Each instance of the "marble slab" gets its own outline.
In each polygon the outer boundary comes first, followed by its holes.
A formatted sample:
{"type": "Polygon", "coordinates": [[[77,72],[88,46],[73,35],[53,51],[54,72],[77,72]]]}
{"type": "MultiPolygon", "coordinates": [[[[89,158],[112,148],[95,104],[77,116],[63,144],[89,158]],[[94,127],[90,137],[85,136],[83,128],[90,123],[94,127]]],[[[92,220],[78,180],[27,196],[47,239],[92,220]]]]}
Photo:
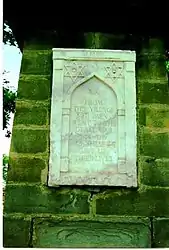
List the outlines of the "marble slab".
{"type": "Polygon", "coordinates": [[[128,187],[137,186],[136,151],[136,93],[135,66],[136,56],[134,51],[122,51],[87,49],[53,49],[53,75],[50,132],[50,148],[49,177],[48,186],[54,186],[63,185],[124,186],[128,187]]]}

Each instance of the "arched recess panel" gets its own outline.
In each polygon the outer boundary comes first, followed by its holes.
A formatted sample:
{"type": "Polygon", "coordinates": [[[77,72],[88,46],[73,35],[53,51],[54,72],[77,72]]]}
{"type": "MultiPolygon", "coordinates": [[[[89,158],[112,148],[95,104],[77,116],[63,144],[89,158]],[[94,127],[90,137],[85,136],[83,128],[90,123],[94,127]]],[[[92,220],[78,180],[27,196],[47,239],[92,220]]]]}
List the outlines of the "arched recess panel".
{"type": "Polygon", "coordinates": [[[89,174],[107,170],[107,171],[116,172],[118,159],[117,158],[117,141],[118,137],[117,124],[117,99],[115,94],[112,88],[111,88],[98,78],[94,76],[85,82],[81,84],[72,92],[70,105],[71,109],[70,114],[70,131],[71,137],[69,141],[69,148],[68,152],[69,162],[69,171],[72,173],[78,173],[89,174]]]}

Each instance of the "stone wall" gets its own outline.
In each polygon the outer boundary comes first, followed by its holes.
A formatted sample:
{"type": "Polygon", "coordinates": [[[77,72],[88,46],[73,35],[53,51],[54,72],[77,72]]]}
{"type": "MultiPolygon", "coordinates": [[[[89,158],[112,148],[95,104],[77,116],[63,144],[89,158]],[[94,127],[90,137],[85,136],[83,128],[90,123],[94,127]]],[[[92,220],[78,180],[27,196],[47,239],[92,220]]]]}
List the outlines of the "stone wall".
{"type": "Polygon", "coordinates": [[[44,34],[38,37],[26,42],[23,54],[15,116],[10,154],[10,163],[8,175],[8,181],[6,189],[4,215],[4,247],[98,247],[169,247],[169,100],[168,83],[165,70],[163,41],[157,38],[145,39],[134,37],[87,33],[70,42],[72,47],[116,49],[135,49],[137,53],[137,100],[138,148],[137,152],[138,182],[138,188],[78,187],[73,186],[53,188],[47,186],[49,152],[50,108],[52,76],[52,47],[70,47],[68,39],[64,42],[64,46],[59,46],[63,42],[54,39],[51,35],[44,34]]]}

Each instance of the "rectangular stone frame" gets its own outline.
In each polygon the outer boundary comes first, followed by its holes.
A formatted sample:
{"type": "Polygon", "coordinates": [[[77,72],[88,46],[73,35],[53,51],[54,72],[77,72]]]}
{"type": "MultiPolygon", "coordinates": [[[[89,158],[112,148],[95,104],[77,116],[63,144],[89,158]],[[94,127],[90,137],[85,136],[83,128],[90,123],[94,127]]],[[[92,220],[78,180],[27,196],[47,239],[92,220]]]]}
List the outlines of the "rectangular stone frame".
{"type": "Polygon", "coordinates": [[[50,142],[49,178],[48,183],[49,186],[67,185],[95,185],[136,187],[137,185],[136,151],[136,99],[135,66],[136,56],[134,51],[107,50],[85,49],[53,49],[53,74],[52,97],[51,107],[50,142]],[[64,67],[64,63],[71,60],[76,61],[84,60],[87,61],[112,61],[116,62],[119,61],[124,63],[125,103],[120,98],[117,112],[118,118],[118,127],[119,131],[118,136],[118,173],[111,176],[101,175],[96,178],[89,178],[84,180],[80,175],[70,176],[68,172],[68,138],[61,146],[61,134],[66,136],[69,132],[69,127],[70,101],[62,102],[63,96],[63,81],[64,77],[63,73],[64,67]],[[125,122],[125,130],[123,125],[125,122]]]}

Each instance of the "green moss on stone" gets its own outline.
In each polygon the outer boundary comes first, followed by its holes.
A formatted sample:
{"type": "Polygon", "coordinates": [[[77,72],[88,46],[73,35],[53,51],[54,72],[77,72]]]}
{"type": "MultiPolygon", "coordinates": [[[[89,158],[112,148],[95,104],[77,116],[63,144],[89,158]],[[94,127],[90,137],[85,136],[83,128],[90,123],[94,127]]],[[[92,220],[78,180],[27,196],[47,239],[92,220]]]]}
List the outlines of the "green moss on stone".
{"type": "Polygon", "coordinates": [[[169,107],[168,105],[168,109],[164,110],[154,109],[148,109],[147,107],[146,112],[146,126],[153,127],[168,127],[169,129],[169,107]]]}
{"type": "Polygon", "coordinates": [[[46,165],[45,160],[34,157],[35,158],[24,157],[20,157],[10,156],[9,163],[8,177],[7,179],[8,181],[19,182],[41,182],[41,173],[42,169],[45,169],[46,165]]]}
{"type": "Polygon", "coordinates": [[[141,107],[139,109],[138,116],[139,120],[138,118],[139,121],[137,122],[141,125],[145,126],[146,124],[146,109],[143,107],[141,107]]]}
{"type": "Polygon", "coordinates": [[[158,248],[169,248],[169,218],[155,218],[153,222],[154,234],[153,247],[158,248]]]}
{"type": "Polygon", "coordinates": [[[160,133],[147,131],[145,130],[142,134],[142,141],[140,147],[140,152],[142,155],[155,157],[156,158],[169,157],[169,133],[163,132],[160,133]]]}
{"type": "Polygon", "coordinates": [[[22,153],[34,153],[45,152],[47,149],[47,141],[48,131],[46,130],[40,130],[22,129],[15,129],[14,127],[13,132],[11,147],[11,151],[13,152],[22,153]]]}
{"type": "Polygon", "coordinates": [[[33,185],[10,185],[8,184],[6,188],[5,205],[5,213],[23,213],[27,214],[32,213],[59,213],[68,214],[72,213],[83,214],[89,213],[89,205],[88,201],[89,197],[89,193],[83,191],[79,192],[72,190],[58,190],[55,188],[47,188],[39,186],[33,185]]]}
{"type": "Polygon", "coordinates": [[[21,72],[22,74],[45,75],[51,74],[52,66],[52,50],[46,51],[48,50],[24,50],[23,57],[21,65],[21,72]]]}
{"type": "Polygon", "coordinates": [[[169,159],[161,159],[155,160],[154,158],[146,157],[142,157],[142,160],[141,158],[139,166],[140,172],[140,179],[141,183],[146,185],[153,186],[169,187],[169,159]]]}
{"type": "Polygon", "coordinates": [[[141,102],[146,103],[156,103],[165,104],[169,104],[169,89],[167,84],[156,84],[145,82],[138,82],[140,90],[140,96],[139,98],[141,102]]]}
{"type": "Polygon", "coordinates": [[[157,105],[151,105],[150,107],[146,107],[140,108],[140,124],[145,126],[152,127],[161,127],[169,128],[169,106],[157,105]]]}
{"type": "Polygon", "coordinates": [[[105,48],[105,43],[106,43],[108,39],[107,40],[105,33],[104,35],[101,33],[96,33],[92,32],[94,33],[90,32],[92,33],[87,33],[84,35],[86,48],[94,49],[105,48]]]}
{"type": "Polygon", "coordinates": [[[153,79],[166,78],[165,59],[165,55],[164,57],[165,52],[164,41],[161,39],[150,38],[147,43],[142,50],[141,54],[137,56],[138,73],[137,76],[138,77],[142,79],[144,78],[153,79]]]}
{"type": "Polygon", "coordinates": [[[19,107],[21,108],[17,108],[15,114],[14,125],[20,124],[29,125],[33,124],[36,125],[46,125],[48,124],[47,109],[48,108],[44,108],[38,107],[29,108],[19,107]]]}
{"type": "Polygon", "coordinates": [[[49,99],[50,96],[51,84],[50,76],[46,75],[47,76],[25,75],[21,75],[19,82],[17,98],[19,99],[38,100],[42,100],[49,99]]]}
{"type": "MultiPolygon", "coordinates": [[[[45,214],[32,214],[29,216],[34,216],[34,217],[38,223],[43,223],[43,221],[48,220],[46,221],[51,220],[60,222],[64,220],[66,222],[83,222],[88,221],[93,222],[119,223],[123,223],[140,224],[149,225],[150,221],[148,217],[130,216],[108,216],[96,215],[94,216],[90,214],[72,214],[74,215],[68,214],[47,214],[43,213],[45,214]]],[[[18,215],[17,217],[19,218],[23,216],[23,214],[20,215],[16,214],[18,215]]]]}
{"type": "Polygon", "coordinates": [[[108,194],[96,195],[93,201],[93,206],[97,205],[96,206],[96,214],[107,215],[112,215],[135,216],[168,216],[169,214],[169,189],[167,188],[148,188],[150,189],[139,190],[137,191],[133,190],[129,191],[131,190],[112,191],[108,194]]]}
{"type": "Polygon", "coordinates": [[[163,54],[160,58],[159,56],[153,58],[149,58],[149,74],[150,74],[154,77],[151,77],[155,79],[158,78],[162,78],[167,76],[166,73],[165,62],[165,58],[163,54]]]}
{"type": "Polygon", "coordinates": [[[17,248],[22,247],[20,248],[25,248],[29,247],[30,236],[31,224],[31,219],[21,219],[10,217],[4,218],[3,231],[3,246],[6,248],[10,247],[17,248]]]}
{"type": "Polygon", "coordinates": [[[165,52],[164,40],[162,38],[158,39],[160,38],[150,38],[148,44],[148,50],[154,53],[159,53],[164,54],[165,52]]]}
{"type": "Polygon", "coordinates": [[[101,222],[97,221],[89,221],[91,220],[80,221],[64,220],[64,218],[60,221],[61,220],[51,219],[45,219],[43,220],[35,219],[35,229],[34,234],[33,247],[39,248],[44,247],[48,248],[67,247],[67,248],[74,247],[110,247],[150,247],[151,240],[150,233],[150,227],[149,223],[145,224],[141,223],[136,218],[134,224],[130,221],[125,220],[125,222],[121,217],[121,221],[108,222],[104,221],[101,222]]]}
{"type": "Polygon", "coordinates": [[[123,35],[117,35],[105,33],[93,32],[89,32],[84,34],[84,46],[85,48],[94,49],[123,49],[124,42],[125,40],[125,36],[123,35]]]}
{"type": "Polygon", "coordinates": [[[35,50],[37,51],[38,50],[45,50],[47,51],[52,50],[53,46],[49,43],[48,42],[43,40],[42,42],[42,40],[40,41],[35,39],[31,39],[31,41],[26,41],[24,45],[24,49],[27,51],[28,50],[32,50],[30,51],[35,50]]]}
{"type": "Polygon", "coordinates": [[[154,54],[149,55],[145,54],[147,55],[141,55],[137,56],[137,64],[138,72],[137,77],[140,79],[147,79],[147,78],[156,80],[157,79],[161,78],[164,79],[167,77],[165,65],[165,60],[164,55],[157,55],[157,56],[154,54]]]}

